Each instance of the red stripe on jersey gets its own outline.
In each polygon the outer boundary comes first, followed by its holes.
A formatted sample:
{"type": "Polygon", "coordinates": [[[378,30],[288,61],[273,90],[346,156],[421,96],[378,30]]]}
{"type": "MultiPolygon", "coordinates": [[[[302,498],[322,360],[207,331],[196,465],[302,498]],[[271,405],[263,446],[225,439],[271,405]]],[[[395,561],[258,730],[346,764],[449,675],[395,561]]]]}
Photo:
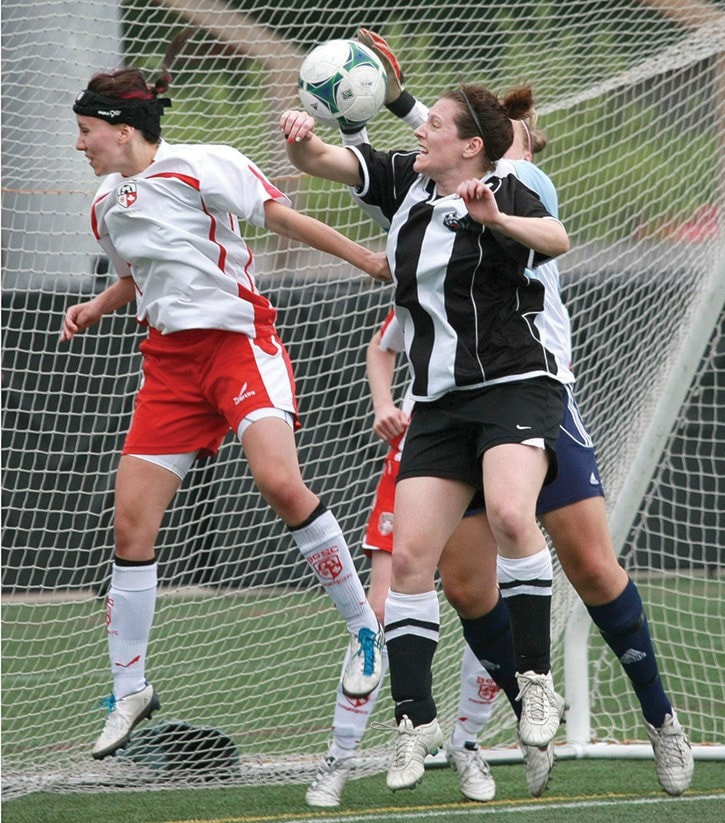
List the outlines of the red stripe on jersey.
{"type": "Polygon", "coordinates": [[[380,332],[382,336],[393,320],[395,316],[394,310],[392,308],[381,325],[380,332]]]}
{"type": "Polygon", "coordinates": [[[252,165],[250,163],[249,169],[261,182],[266,192],[274,199],[284,198],[285,196],[281,191],[271,184],[267,178],[252,165]]]}
{"type": "Polygon", "coordinates": [[[227,253],[225,247],[218,242],[216,235],[216,228],[217,224],[216,219],[208,210],[202,197],[201,202],[201,206],[203,211],[210,220],[209,237],[210,241],[217,245],[219,252],[217,263],[220,270],[224,271],[226,262],[227,253]]]}
{"type": "Polygon", "coordinates": [[[201,189],[200,181],[196,178],[186,175],[173,172],[164,172],[150,175],[145,179],[160,178],[170,178],[177,179],[198,191],[201,189]]]}

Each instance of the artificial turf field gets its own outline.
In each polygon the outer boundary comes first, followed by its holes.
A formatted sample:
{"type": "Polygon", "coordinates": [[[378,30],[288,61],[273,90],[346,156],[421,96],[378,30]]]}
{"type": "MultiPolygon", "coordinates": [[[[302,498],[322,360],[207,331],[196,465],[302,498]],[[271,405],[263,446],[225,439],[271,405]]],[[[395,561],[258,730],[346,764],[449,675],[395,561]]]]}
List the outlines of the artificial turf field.
{"type": "Polygon", "coordinates": [[[384,774],[348,782],[340,809],[314,810],[304,805],[305,784],[240,788],[210,788],[133,792],[66,794],[36,794],[4,802],[2,809],[2,823],[193,823],[292,823],[296,821],[338,823],[420,821],[453,821],[463,823],[503,816],[505,820],[539,823],[636,823],[649,819],[658,823],[721,823],[725,818],[725,763],[717,761],[697,761],[692,787],[680,798],[670,798],[658,789],[652,760],[564,760],[555,765],[551,783],[543,798],[528,797],[521,764],[494,765],[492,772],[497,780],[497,798],[485,804],[468,802],[459,793],[457,777],[450,769],[431,769],[418,789],[393,794],[386,788],[384,774]]]}

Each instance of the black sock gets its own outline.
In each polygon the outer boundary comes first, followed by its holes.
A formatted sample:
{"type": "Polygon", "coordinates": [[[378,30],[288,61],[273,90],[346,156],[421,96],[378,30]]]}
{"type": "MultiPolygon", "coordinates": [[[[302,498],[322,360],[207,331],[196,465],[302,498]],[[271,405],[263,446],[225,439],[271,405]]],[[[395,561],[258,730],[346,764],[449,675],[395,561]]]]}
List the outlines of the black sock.
{"type": "Polygon", "coordinates": [[[516,655],[516,670],[520,673],[528,671],[544,674],[550,672],[551,616],[551,595],[520,594],[505,599],[510,610],[514,644],[516,655]]]}

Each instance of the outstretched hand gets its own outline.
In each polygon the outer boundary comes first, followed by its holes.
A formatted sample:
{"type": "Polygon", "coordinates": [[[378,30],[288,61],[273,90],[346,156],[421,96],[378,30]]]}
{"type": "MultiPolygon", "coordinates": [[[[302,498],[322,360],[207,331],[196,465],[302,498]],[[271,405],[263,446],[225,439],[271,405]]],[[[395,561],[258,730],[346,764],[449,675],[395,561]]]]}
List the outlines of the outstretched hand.
{"type": "Polygon", "coordinates": [[[387,81],[386,93],[384,101],[385,106],[393,103],[400,97],[405,88],[403,71],[396,56],[385,39],[376,33],[364,28],[360,28],[357,33],[356,38],[359,42],[372,50],[380,59],[386,71],[387,81]]]}
{"type": "Polygon", "coordinates": [[[314,118],[306,112],[295,110],[287,110],[281,115],[280,122],[280,128],[288,143],[300,142],[304,140],[309,140],[313,136],[316,123],[314,118]]]}

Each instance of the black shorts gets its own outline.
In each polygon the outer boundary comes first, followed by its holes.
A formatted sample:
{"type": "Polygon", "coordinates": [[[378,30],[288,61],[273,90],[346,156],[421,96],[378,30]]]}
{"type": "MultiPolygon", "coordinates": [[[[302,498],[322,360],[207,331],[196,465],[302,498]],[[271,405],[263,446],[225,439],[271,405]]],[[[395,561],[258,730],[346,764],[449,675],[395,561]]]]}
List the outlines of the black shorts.
{"type": "Polygon", "coordinates": [[[553,482],[557,473],[557,466],[555,446],[563,415],[565,392],[563,384],[548,378],[537,378],[497,385],[478,390],[452,392],[433,402],[416,402],[406,437],[397,481],[407,477],[426,476],[449,478],[461,481],[482,492],[481,457],[488,448],[505,443],[537,442],[545,447],[549,455],[549,466],[545,483],[553,482]]]}

